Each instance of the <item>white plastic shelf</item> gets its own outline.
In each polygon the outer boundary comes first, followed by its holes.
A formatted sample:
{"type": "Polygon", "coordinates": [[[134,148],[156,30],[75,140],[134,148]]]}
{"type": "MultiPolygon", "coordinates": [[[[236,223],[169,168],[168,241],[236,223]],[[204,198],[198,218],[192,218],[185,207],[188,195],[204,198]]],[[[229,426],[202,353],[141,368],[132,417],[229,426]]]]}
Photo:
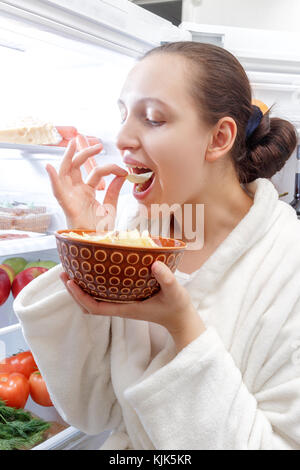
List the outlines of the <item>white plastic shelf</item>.
{"type": "Polygon", "coordinates": [[[51,157],[56,156],[61,157],[64,153],[66,149],[63,147],[52,146],[42,145],[37,145],[4,143],[0,143],[0,149],[12,150],[16,150],[20,152],[23,157],[30,158],[36,158],[41,155],[43,159],[45,155],[51,157]]]}
{"type": "Polygon", "coordinates": [[[4,240],[0,241],[0,257],[14,256],[23,253],[28,253],[53,249],[57,249],[55,237],[54,235],[45,235],[45,236],[15,239],[3,241],[4,240]]]}

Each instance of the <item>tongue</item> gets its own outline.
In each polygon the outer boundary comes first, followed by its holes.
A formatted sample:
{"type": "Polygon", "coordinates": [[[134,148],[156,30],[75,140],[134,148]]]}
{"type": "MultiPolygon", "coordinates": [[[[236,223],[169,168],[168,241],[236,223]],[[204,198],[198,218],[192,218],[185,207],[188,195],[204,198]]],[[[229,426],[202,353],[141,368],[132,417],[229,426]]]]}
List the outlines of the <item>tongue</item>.
{"type": "Polygon", "coordinates": [[[134,171],[135,174],[141,174],[146,173],[150,171],[152,171],[152,170],[144,168],[135,168],[134,171]]]}

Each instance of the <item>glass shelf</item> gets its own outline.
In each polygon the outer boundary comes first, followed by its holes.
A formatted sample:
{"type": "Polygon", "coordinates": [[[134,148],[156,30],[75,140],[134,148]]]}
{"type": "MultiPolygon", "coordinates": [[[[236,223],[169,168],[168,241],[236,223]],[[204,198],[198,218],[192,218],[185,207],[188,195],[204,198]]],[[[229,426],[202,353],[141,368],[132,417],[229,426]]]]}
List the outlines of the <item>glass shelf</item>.
{"type": "MultiPolygon", "coordinates": [[[[20,157],[24,158],[28,160],[43,160],[48,159],[54,160],[60,160],[66,151],[65,147],[50,146],[44,145],[13,144],[11,143],[0,143],[0,158],[3,158],[3,150],[10,150],[9,159],[20,159],[20,157]]],[[[96,156],[106,155],[108,150],[114,147],[109,141],[107,144],[103,143],[104,149],[96,156]]],[[[8,158],[7,157],[6,153],[4,158],[8,158]]]]}
{"type": "MultiPolygon", "coordinates": [[[[38,251],[42,251],[52,249],[56,249],[56,240],[54,235],[44,234],[39,236],[7,240],[0,241],[0,257],[5,257],[17,255],[23,253],[29,253],[38,251]]],[[[25,233],[24,231],[19,233],[25,233]]]]}
{"type": "Polygon", "coordinates": [[[1,157],[2,150],[9,150],[16,151],[15,155],[10,155],[10,158],[20,158],[20,155],[27,159],[40,159],[38,158],[44,159],[46,155],[53,157],[57,157],[61,158],[65,151],[64,147],[36,145],[15,144],[9,143],[0,143],[0,159],[1,157]]]}

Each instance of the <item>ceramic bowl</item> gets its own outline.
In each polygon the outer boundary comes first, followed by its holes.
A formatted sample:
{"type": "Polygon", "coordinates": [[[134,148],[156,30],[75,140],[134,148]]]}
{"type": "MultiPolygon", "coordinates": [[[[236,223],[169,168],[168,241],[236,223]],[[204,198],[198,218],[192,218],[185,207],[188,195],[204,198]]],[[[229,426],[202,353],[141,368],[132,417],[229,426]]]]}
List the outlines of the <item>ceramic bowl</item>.
{"type": "Polygon", "coordinates": [[[160,286],[151,272],[151,265],[157,260],[165,263],[174,273],[183,255],[186,244],[179,240],[161,237],[151,237],[159,247],[135,247],[110,244],[69,238],[63,235],[69,232],[94,234],[96,232],[85,230],[60,230],[55,233],[57,246],[62,265],[69,278],[74,280],[83,290],[99,301],[130,303],[137,301],[142,301],[152,296],[160,290],[160,286]]]}

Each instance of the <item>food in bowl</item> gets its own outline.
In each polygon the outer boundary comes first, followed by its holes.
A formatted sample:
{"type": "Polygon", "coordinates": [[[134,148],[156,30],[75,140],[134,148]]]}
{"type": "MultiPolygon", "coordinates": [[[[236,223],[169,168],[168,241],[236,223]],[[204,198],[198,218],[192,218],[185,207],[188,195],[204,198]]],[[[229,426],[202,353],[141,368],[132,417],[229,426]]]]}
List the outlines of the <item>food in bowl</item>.
{"type": "Polygon", "coordinates": [[[58,250],[62,265],[69,277],[87,293],[99,301],[123,303],[129,303],[137,301],[142,301],[154,295],[160,290],[160,286],[151,271],[152,264],[157,260],[165,263],[174,273],[186,248],[186,244],[180,240],[162,237],[150,237],[147,231],[140,233],[135,231],[123,232],[104,232],[98,233],[86,230],[60,230],[55,233],[58,250]]]}
{"type": "Polygon", "coordinates": [[[70,232],[66,235],[67,237],[98,242],[118,245],[150,247],[159,247],[152,239],[149,235],[149,231],[145,230],[140,234],[137,229],[130,231],[114,231],[106,232],[101,235],[92,235],[88,233],[82,232],[82,235],[75,232],[70,232]]]}

